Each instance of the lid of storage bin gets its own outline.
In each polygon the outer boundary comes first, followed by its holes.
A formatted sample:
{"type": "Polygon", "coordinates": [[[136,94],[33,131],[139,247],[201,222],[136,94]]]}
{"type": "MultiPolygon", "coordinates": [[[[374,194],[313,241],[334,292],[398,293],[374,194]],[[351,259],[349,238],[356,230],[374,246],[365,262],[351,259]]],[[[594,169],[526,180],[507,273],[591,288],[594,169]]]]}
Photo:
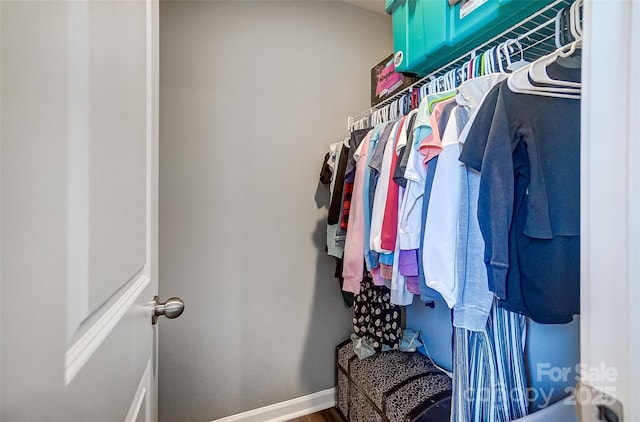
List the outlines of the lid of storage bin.
{"type": "Polygon", "coordinates": [[[388,14],[391,15],[396,8],[402,4],[403,4],[408,0],[385,0],[385,9],[388,14]]]}

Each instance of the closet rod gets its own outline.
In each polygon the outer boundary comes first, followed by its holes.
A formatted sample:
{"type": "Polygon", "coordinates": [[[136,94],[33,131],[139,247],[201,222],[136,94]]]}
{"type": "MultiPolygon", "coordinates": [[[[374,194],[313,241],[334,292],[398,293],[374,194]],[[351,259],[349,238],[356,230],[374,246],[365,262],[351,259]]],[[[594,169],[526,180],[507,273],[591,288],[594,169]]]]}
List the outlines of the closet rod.
{"type": "MultiPolygon", "coordinates": [[[[534,46],[538,46],[553,39],[552,35],[543,33],[544,30],[555,24],[555,18],[558,11],[572,3],[572,0],[556,0],[537,12],[509,28],[500,34],[481,44],[470,51],[460,56],[415,82],[392,96],[354,116],[347,118],[347,128],[350,132],[354,123],[370,115],[376,110],[386,106],[399,99],[404,95],[424,85],[437,76],[455,68],[459,67],[464,63],[473,58],[481,51],[492,44],[505,41],[511,39],[516,39],[522,41],[535,35],[539,35],[540,39],[534,41],[532,45],[528,46],[523,46],[523,50],[528,50],[534,46]],[[535,25],[533,28],[529,28],[530,24],[535,25]]],[[[550,46],[549,52],[544,48],[539,55],[547,54],[555,49],[555,44],[550,46]]],[[[513,55],[519,54],[519,50],[516,50],[513,55]]],[[[553,33],[555,33],[555,27],[552,27],[553,33]]],[[[539,57],[531,57],[534,59],[539,57]]]]}

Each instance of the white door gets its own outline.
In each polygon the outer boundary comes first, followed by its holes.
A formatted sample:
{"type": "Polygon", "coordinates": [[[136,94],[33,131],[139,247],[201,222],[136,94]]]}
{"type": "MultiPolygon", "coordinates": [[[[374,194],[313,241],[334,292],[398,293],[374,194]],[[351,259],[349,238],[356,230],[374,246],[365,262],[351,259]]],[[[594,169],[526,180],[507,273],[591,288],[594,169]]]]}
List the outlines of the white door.
{"type": "Polygon", "coordinates": [[[582,421],[607,420],[599,415],[605,406],[616,413],[621,421],[640,421],[640,328],[640,222],[640,137],[640,80],[637,75],[640,64],[640,1],[618,1],[586,0],[585,4],[584,25],[582,117],[581,189],[581,383],[577,395],[582,421]]]}
{"type": "Polygon", "coordinates": [[[152,301],[157,292],[157,223],[158,1],[4,1],[0,2],[1,76],[1,315],[0,409],[2,421],[153,421],[157,419],[156,327],[151,324],[152,301]]]}

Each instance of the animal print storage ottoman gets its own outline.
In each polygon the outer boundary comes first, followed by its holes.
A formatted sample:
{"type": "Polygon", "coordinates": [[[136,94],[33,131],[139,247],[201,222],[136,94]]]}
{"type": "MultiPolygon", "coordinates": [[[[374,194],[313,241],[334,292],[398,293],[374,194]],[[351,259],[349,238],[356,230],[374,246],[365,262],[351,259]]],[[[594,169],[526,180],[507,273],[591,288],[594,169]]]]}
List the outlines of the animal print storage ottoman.
{"type": "Polygon", "coordinates": [[[436,368],[427,357],[419,353],[407,353],[395,350],[376,354],[361,361],[354,352],[352,342],[347,340],[336,347],[337,407],[344,419],[351,422],[448,422],[450,417],[450,404],[452,383],[450,377],[436,368]]]}

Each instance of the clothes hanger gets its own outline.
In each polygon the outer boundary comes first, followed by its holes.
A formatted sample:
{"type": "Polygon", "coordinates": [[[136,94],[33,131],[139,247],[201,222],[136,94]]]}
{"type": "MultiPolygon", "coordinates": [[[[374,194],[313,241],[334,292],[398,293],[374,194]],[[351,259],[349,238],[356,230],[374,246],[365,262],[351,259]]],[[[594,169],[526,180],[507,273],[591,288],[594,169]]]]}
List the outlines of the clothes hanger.
{"type": "Polygon", "coordinates": [[[482,69],[484,75],[491,73],[492,66],[491,63],[492,59],[491,56],[492,52],[491,53],[491,48],[487,51],[483,54],[483,58],[482,69]]]}
{"type": "Polygon", "coordinates": [[[420,95],[419,101],[421,102],[423,98],[425,98],[427,94],[428,85],[425,82],[419,89],[419,97],[420,95]]]}
{"type": "Polygon", "coordinates": [[[509,57],[508,59],[509,63],[506,70],[514,71],[528,65],[530,63],[525,60],[524,55],[524,50],[522,45],[519,40],[520,39],[514,38],[516,39],[507,40],[505,43],[506,49],[506,53],[509,57]],[[518,61],[512,62],[510,56],[515,53],[514,46],[517,46],[520,53],[520,58],[518,61]]]}
{"type": "Polygon", "coordinates": [[[546,72],[546,66],[554,62],[559,57],[567,57],[573,54],[577,48],[581,46],[581,39],[559,49],[552,53],[537,60],[528,68],[522,68],[517,70],[507,79],[507,83],[510,90],[517,93],[531,94],[545,96],[578,99],[580,98],[581,84],[575,82],[556,80],[551,79],[546,72]],[[531,80],[538,83],[543,83],[548,86],[535,86],[531,84],[531,80]],[[538,73],[535,79],[532,73],[536,68],[538,73]],[[544,75],[541,73],[544,69],[544,75]]]}
{"type": "Polygon", "coordinates": [[[437,82],[436,78],[432,78],[429,83],[428,90],[428,95],[433,94],[437,92],[437,82]]]}
{"type": "Polygon", "coordinates": [[[504,42],[498,45],[495,50],[497,65],[500,73],[504,73],[506,72],[504,67],[503,64],[504,57],[503,52],[504,42]]]}
{"type": "Polygon", "coordinates": [[[447,91],[453,89],[452,84],[453,86],[453,83],[448,72],[446,72],[446,73],[442,75],[442,85],[443,91],[447,91]]]}
{"type": "Polygon", "coordinates": [[[578,31],[578,26],[576,21],[580,20],[576,11],[579,6],[579,2],[575,1],[571,6],[569,12],[569,29],[571,34],[574,39],[580,38],[580,34],[578,31]]]}
{"type": "Polygon", "coordinates": [[[462,84],[466,79],[465,80],[466,73],[464,70],[464,64],[463,66],[456,68],[455,71],[460,84],[462,84]]]}
{"type": "Polygon", "coordinates": [[[572,27],[575,33],[574,37],[577,39],[582,38],[582,20],[581,18],[582,14],[583,0],[576,0],[573,5],[575,5],[571,11],[571,17],[572,27]]]}
{"type": "Polygon", "coordinates": [[[459,85],[459,81],[457,69],[454,69],[450,71],[450,76],[452,84],[452,89],[454,89],[458,87],[459,85]]]}
{"type": "Polygon", "coordinates": [[[467,79],[472,79],[473,77],[474,59],[474,57],[472,57],[467,63],[467,79]]]}
{"type": "Polygon", "coordinates": [[[566,7],[563,12],[563,30],[561,34],[561,38],[563,45],[567,45],[576,40],[575,39],[571,31],[571,20],[570,7],[566,7]]]}
{"type": "Polygon", "coordinates": [[[483,63],[484,53],[481,53],[478,57],[477,55],[476,66],[476,77],[483,76],[483,66],[482,68],[483,63]]]}
{"type": "Polygon", "coordinates": [[[440,75],[437,79],[438,80],[437,85],[438,92],[442,92],[446,90],[445,84],[445,80],[444,75],[440,75]]]}
{"type": "Polygon", "coordinates": [[[374,126],[378,124],[382,121],[382,114],[383,110],[381,109],[377,109],[374,116],[374,120],[371,123],[372,126],[374,126]]]}
{"type": "Polygon", "coordinates": [[[529,68],[524,69],[514,72],[514,79],[522,82],[519,86],[528,88],[534,88],[551,89],[555,85],[565,88],[570,87],[576,89],[581,88],[581,83],[577,82],[555,80],[550,78],[546,70],[548,66],[556,61],[560,57],[568,57],[574,54],[579,47],[583,44],[580,39],[558,49],[554,52],[548,55],[544,56],[533,62],[529,68]],[[550,87],[533,87],[530,82],[529,78],[534,82],[541,84],[553,85],[550,87]],[[524,77],[526,70],[526,84],[524,77]]]}
{"type": "Polygon", "coordinates": [[[494,46],[490,49],[489,54],[489,59],[490,73],[495,73],[499,71],[499,68],[497,62],[497,54],[496,50],[497,50],[496,46],[494,46]]]}
{"type": "Polygon", "coordinates": [[[419,107],[419,89],[411,89],[407,97],[407,100],[405,109],[407,113],[419,107]]]}
{"type": "Polygon", "coordinates": [[[516,73],[514,72],[507,80],[507,85],[510,90],[515,93],[523,94],[527,94],[540,96],[544,96],[558,98],[577,99],[581,99],[580,89],[573,93],[567,92],[553,92],[545,90],[537,90],[538,87],[533,86],[531,87],[535,89],[524,89],[516,84],[523,82],[511,77],[516,73]]]}
{"type": "Polygon", "coordinates": [[[472,73],[472,77],[474,78],[478,78],[476,77],[480,76],[479,71],[479,65],[481,56],[479,55],[477,55],[473,60],[472,73]]]}
{"type": "Polygon", "coordinates": [[[486,52],[485,56],[484,65],[484,69],[485,75],[489,74],[494,73],[493,56],[494,50],[493,52],[494,47],[492,47],[486,52]]]}
{"type": "Polygon", "coordinates": [[[561,48],[550,54],[539,59],[532,63],[528,71],[528,77],[534,82],[540,84],[551,85],[552,87],[545,89],[550,89],[554,86],[557,86],[565,88],[570,87],[575,88],[579,90],[582,84],[578,82],[565,81],[552,79],[548,74],[547,67],[558,59],[558,57],[568,57],[574,54],[578,47],[581,47],[581,40],[578,40],[566,46],[561,48]]]}
{"type": "Polygon", "coordinates": [[[563,21],[562,17],[564,12],[566,8],[562,8],[564,9],[559,10],[555,18],[555,42],[556,48],[561,48],[563,44],[561,40],[561,36],[563,31],[564,31],[563,25],[563,21]]]}

